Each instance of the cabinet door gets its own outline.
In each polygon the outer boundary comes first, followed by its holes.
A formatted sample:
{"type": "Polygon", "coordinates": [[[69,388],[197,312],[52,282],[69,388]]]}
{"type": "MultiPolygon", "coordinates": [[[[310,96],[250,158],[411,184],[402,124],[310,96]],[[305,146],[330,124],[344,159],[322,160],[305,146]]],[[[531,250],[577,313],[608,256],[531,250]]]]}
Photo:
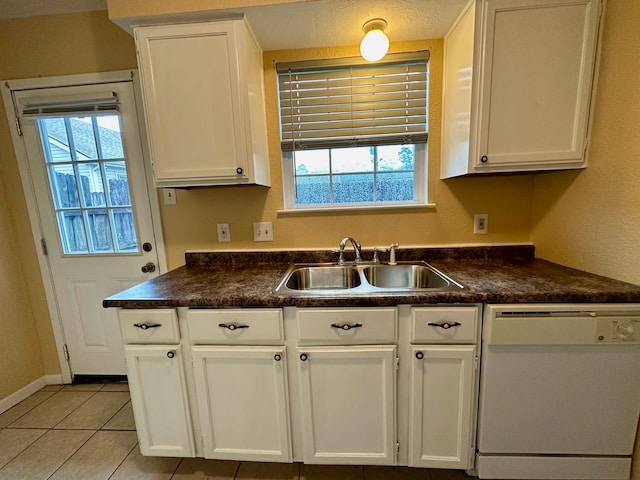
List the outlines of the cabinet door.
{"type": "Polygon", "coordinates": [[[228,178],[230,183],[246,183],[249,172],[246,163],[247,154],[243,126],[242,109],[239,87],[237,40],[234,22],[226,22],[138,27],[135,32],[150,146],[157,185],[201,185],[203,179],[228,178]]]}
{"type": "Polygon", "coordinates": [[[193,435],[189,408],[187,399],[184,370],[180,345],[126,345],[125,351],[131,400],[141,452],[146,456],[194,457],[193,435]]]}
{"type": "Polygon", "coordinates": [[[600,10],[600,0],[485,0],[482,19],[486,33],[480,82],[478,150],[473,161],[479,172],[485,169],[499,171],[581,167],[585,158],[588,120],[591,98],[600,10]]]}
{"type": "Polygon", "coordinates": [[[291,462],[291,453],[285,355],[285,347],[231,347],[195,346],[193,350],[196,389],[202,429],[205,458],[281,462],[291,462]]]}
{"type": "Polygon", "coordinates": [[[394,464],[396,439],[395,424],[395,371],[396,359],[395,346],[355,346],[351,347],[312,347],[299,349],[299,364],[304,432],[304,462],[314,464],[394,464]]]}
{"type": "Polygon", "coordinates": [[[470,468],[473,453],[472,426],[474,416],[475,380],[475,355],[476,347],[472,345],[459,346],[413,346],[412,357],[410,392],[410,431],[409,466],[435,468],[470,468]]]}

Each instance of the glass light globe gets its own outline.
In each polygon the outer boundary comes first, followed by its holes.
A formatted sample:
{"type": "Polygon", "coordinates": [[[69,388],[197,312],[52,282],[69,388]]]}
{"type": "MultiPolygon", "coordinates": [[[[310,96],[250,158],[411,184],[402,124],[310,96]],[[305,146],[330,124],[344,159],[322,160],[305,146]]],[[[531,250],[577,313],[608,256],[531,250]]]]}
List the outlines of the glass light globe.
{"type": "Polygon", "coordinates": [[[389,46],[389,40],[382,30],[378,29],[373,29],[368,31],[362,40],[360,46],[360,51],[363,58],[368,61],[373,62],[379,60],[384,57],[388,50],[389,46]]]}

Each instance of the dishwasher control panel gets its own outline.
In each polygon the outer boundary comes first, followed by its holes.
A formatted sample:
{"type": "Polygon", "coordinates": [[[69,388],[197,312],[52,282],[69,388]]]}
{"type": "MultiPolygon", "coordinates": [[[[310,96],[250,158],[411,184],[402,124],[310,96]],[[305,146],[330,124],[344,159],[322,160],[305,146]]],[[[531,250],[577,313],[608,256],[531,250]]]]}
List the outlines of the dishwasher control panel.
{"type": "Polygon", "coordinates": [[[596,341],[599,343],[640,343],[640,316],[618,316],[614,317],[597,317],[596,341]]]}

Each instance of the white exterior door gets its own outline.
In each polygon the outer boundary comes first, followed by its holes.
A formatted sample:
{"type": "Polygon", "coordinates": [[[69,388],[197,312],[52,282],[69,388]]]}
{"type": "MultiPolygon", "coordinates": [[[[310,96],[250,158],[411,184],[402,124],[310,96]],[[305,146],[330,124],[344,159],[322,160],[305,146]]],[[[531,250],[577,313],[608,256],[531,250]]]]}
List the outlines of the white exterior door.
{"type": "Polygon", "coordinates": [[[409,466],[435,468],[470,468],[472,464],[472,424],[474,417],[474,400],[475,345],[461,345],[439,346],[413,346],[412,357],[410,393],[410,429],[409,466]]]}
{"type": "Polygon", "coordinates": [[[195,346],[193,350],[194,367],[205,458],[281,462],[291,462],[291,449],[285,357],[285,347],[253,347],[233,346],[229,347],[195,346]]]}
{"type": "Polygon", "coordinates": [[[67,346],[71,375],[125,375],[126,369],[116,310],[102,308],[101,302],[106,297],[158,274],[158,254],[156,238],[161,238],[161,232],[154,231],[132,81],[66,87],[12,90],[14,106],[23,132],[22,143],[14,137],[17,152],[24,152],[26,168],[21,168],[24,186],[26,176],[33,197],[30,212],[35,239],[42,238],[44,258],[40,263],[45,283],[50,282],[49,309],[53,318],[59,317],[63,342],[67,346]],[[142,267],[153,264],[155,271],[142,272],[142,267]]]}
{"type": "Polygon", "coordinates": [[[299,349],[299,366],[301,377],[301,388],[304,434],[304,462],[312,464],[374,464],[391,465],[395,463],[396,448],[395,413],[396,393],[395,370],[395,346],[353,346],[349,347],[311,347],[299,349]]]}

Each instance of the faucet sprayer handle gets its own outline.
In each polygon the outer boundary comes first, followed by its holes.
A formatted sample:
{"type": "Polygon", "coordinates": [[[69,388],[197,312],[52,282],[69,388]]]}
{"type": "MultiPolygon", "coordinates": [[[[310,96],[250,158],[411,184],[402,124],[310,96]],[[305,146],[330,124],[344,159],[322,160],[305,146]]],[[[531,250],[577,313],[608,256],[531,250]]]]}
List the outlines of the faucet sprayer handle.
{"type": "Polygon", "coordinates": [[[390,245],[389,250],[390,254],[389,255],[389,265],[395,265],[397,264],[396,259],[396,250],[399,246],[399,244],[398,243],[394,243],[390,245]]]}

